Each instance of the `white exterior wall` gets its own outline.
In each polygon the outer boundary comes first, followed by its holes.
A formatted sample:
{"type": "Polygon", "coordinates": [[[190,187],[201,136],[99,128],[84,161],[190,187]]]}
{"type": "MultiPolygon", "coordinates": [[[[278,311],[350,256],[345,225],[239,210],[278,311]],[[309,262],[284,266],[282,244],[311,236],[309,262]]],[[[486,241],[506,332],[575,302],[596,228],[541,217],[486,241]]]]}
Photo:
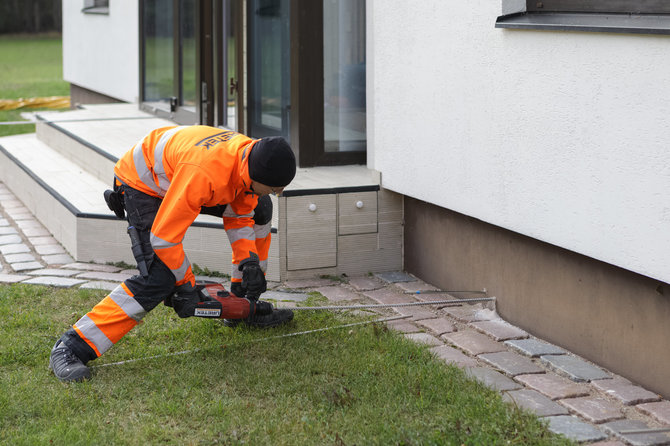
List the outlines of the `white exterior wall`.
{"type": "Polygon", "coordinates": [[[139,43],[138,0],[109,1],[109,15],[90,14],[82,13],[83,0],[63,0],[63,76],[66,81],[91,90],[128,102],[137,103],[139,99],[139,43]]]}
{"type": "Polygon", "coordinates": [[[502,13],[500,0],[368,0],[368,166],[381,172],[383,187],[666,282],[670,282],[670,91],[670,36],[507,30],[494,28],[496,17],[502,13]]]}

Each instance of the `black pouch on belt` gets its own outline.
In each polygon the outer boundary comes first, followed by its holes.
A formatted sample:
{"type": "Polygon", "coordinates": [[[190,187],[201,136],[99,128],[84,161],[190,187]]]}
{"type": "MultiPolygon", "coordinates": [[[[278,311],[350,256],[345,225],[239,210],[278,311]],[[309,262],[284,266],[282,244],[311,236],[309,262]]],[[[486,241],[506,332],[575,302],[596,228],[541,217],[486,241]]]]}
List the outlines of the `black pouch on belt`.
{"type": "Polygon", "coordinates": [[[119,219],[125,219],[125,207],[123,194],[121,188],[116,185],[116,178],[114,184],[114,190],[106,190],[103,195],[109,209],[112,210],[119,219]]]}

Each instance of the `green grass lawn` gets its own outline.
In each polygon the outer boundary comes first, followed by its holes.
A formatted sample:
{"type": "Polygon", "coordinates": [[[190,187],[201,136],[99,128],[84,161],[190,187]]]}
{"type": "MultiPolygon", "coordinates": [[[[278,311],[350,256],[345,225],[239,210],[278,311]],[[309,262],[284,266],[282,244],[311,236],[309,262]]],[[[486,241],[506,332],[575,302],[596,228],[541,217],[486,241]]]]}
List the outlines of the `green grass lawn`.
{"type": "MultiPolygon", "coordinates": [[[[13,99],[52,96],[69,96],[69,84],[63,80],[62,65],[62,50],[61,37],[57,35],[18,36],[14,35],[4,36],[0,34],[0,99],[13,99]]],[[[35,132],[34,124],[22,125],[0,125],[0,136],[5,136],[13,134],[35,132]]],[[[0,122],[21,121],[20,113],[24,111],[34,111],[38,109],[21,109],[19,110],[0,111],[0,122]]]]}
{"type": "MultiPolygon", "coordinates": [[[[267,337],[356,321],[355,316],[323,312],[298,312],[290,325],[270,330],[253,330],[241,325],[231,330],[217,321],[195,318],[180,320],[171,309],[161,305],[105,355],[88,365],[94,365],[92,381],[76,384],[62,384],[47,369],[49,351],[56,338],[106,294],[100,291],[49,288],[17,284],[0,287],[0,443],[16,445],[49,444],[126,444],[369,445],[559,445],[571,443],[548,432],[536,417],[504,404],[498,394],[465,377],[461,371],[433,358],[429,351],[378,325],[367,325],[276,339],[267,337]],[[194,349],[198,352],[100,367],[104,364],[194,349]]],[[[323,297],[314,293],[310,303],[323,302],[323,297]]]]}

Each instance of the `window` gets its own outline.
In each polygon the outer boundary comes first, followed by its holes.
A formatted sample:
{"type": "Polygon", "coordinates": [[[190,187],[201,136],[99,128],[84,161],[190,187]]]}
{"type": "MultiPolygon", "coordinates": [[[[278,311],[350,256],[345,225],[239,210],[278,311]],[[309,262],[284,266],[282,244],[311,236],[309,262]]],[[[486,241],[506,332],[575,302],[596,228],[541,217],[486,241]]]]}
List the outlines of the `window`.
{"type": "Polygon", "coordinates": [[[526,0],[503,0],[503,15],[496,20],[496,28],[536,29],[553,30],[627,33],[646,34],[670,34],[670,2],[665,0],[526,0]]]}
{"type": "Polygon", "coordinates": [[[109,14],[109,0],[84,0],[84,6],[82,10],[83,13],[92,14],[109,14]]]}

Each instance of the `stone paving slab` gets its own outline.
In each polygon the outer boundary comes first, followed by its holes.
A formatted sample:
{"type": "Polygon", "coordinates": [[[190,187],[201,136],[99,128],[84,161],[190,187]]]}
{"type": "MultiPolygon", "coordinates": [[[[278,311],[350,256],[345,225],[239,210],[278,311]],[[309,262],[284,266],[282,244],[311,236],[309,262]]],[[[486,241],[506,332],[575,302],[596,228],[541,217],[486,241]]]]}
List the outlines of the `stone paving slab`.
{"type": "Polygon", "coordinates": [[[658,395],[639,386],[634,385],[627,380],[618,377],[611,379],[596,380],[592,381],[592,386],[617,399],[625,405],[636,405],[641,403],[645,403],[658,401],[661,399],[658,395]]]}
{"type": "Polygon", "coordinates": [[[466,355],[459,350],[455,348],[442,344],[442,345],[434,347],[430,349],[438,358],[446,362],[446,363],[455,365],[461,368],[468,367],[477,367],[479,364],[476,359],[466,355]]]}
{"type": "Polygon", "coordinates": [[[527,389],[506,392],[503,396],[503,400],[514,404],[523,409],[529,410],[539,417],[563,415],[568,415],[569,413],[567,409],[553,401],[536,391],[527,389]]]}
{"type": "Polygon", "coordinates": [[[30,252],[30,248],[24,243],[18,243],[5,245],[0,246],[0,252],[4,255],[20,253],[26,253],[30,252]]]}
{"type": "Polygon", "coordinates": [[[46,245],[58,244],[58,242],[54,237],[50,236],[43,236],[41,237],[29,237],[28,239],[33,246],[46,245]]]}
{"type": "Polygon", "coordinates": [[[418,321],[416,323],[430,330],[438,336],[446,333],[450,333],[456,331],[456,327],[450,321],[445,318],[436,318],[432,319],[426,319],[418,321]]]}
{"type": "Polygon", "coordinates": [[[503,351],[501,352],[482,354],[477,357],[498,369],[507,375],[513,377],[517,375],[526,374],[544,373],[546,371],[534,363],[529,359],[516,353],[508,351],[503,351]]]}
{"type": "Polygon", "coordinates": [[[481,382],[489,388],[502,392],[504,391],[517,390],[522,388],[522,386],[509,378],[489,368],[483,367],[466,367],[465,369],[466,375],[475,379],[481,382]]]}
{"type": "Polygon", "coordinates": [[[585,396],[589,394],[589,387],[584,383],[577,383],[548,371],[548,373],[520,375],[514,377],[517,381],[532,389],[536,390],[553,400],[585,396]]]}
{"type": "Polygon", "coordinates": [[[54,276],[67,277],[72,276],[81,272],[82,271],[63,269],[40,269],[38,270],[34,270],[27,273],[27,274],[35,276],[35,275],[44,276],[54,276]]]}
{"type": "Polygon", "coordinates": [[[348,284],[358,291],[367,291],[371,290],[378,289],[384,286],[381,282],[372,277],[364,276],[356,277],[349,278],[348,284]]]}
{"type": "Polygon", "coordinates": [[[624,418],[624,415],[617,405],[604,398],[587,396],[583,397],[566,399],[559,401],[565,406],[575,413],[588,421],[599,424],[619,419],[624,418]]]}
{"type": "Polygon", "coordinates": [[[594,426],[584,422],[573,416],[557,416],[545,418],[549,421],[549,430],[557,434],[561,434],[574,441],[581,442],[591,442],[605,439],[608,437],[601,430],[594,426]]]}
{"type": "Polygon", "coordinates": [[[425,282],[421,280],[416,280],[412,281],[408,281],[398,282],[394,284],[403,292],[413,294],[422,291],[439,291],[438,288],[425,282]]]}
{"type": "Polygon", "coordinates": [[[505,341],[506,345],[510,346],[524,355],[532,357],[539,357],[545,355],[560,355],[568,353],[565,350],[557,346],[535,339],[517,339],[505,341]]]}
{"type": "Polygon", "coordinates": [[[9,254],[5,256],[4,257],[6,262],[9,263],[27,262],[34,261],[36,260],[34,256],[30,253],[19,253],[17,254],[9,254]]]}
{"type": "Polygon", "coordinates": [[[498,318],[498,316],[495,312],[483,308],[482,304],[478,304],[474,305],[470,305],[445,308],[444,311],[449,315],[459,321],[467,323],[471,322],[493,320],[498,318]]]}
{"type": "Polygon", "coordinates": [[[120,283],[116,282],[96,281],[90,281],[92,282],[87,282],[81,285],[80,288],[91,289],[97,289],[111,291],[118,287],[120,283]]]}
{"type": "Polygon", "coordinates": [[[441,336],[443,339],[474,356],[475,356],[485,353],[493,353],[502,351],[506,351],[505,346],[480,333],[473,331],[458,331],[460,332],[449,333],[441,336]]]}
{"type": "Polygon", "coordinates": [[[330,301],[336,302],[356,300],[362,298],[357,293],[346,288],[342,286],[329,286],[325,287],[320,287],[315,290],[320,293],[324,296],[330,301]]]}
{"type": "Polygon", "coordinates": [[[62,254],[66,253],[64,249],[61,245],[57,244],[53,244],[49,245],[45,244],[46,245],[38,245],[34,247],[36,252],[41,255],[62,254]]]}
{"type": "Polygon", "coordinates": [[[43,226],[35,219],[31,219],[29,220],[22,220],[18,222],[17,221],[17,225],[20,229],[24,230],[30,228],[43,228],[43,226]]]}
{"type": "Polygon", "coordinates": [[[68,288],[77,285],[82,284],[86,282],[86,280],[81,280],[70,278],[59,277],[51,276],[44,276],[42,277],[35,277],[28,280],[23,281],[22,283],[51,286],[68,288]]]}
{"type": "Polygon", "coordinates": [[[650,426],[639,420],[633,420],[627,419],[606,423],[603,427],[605,431],[610,433],[630,444],[634,446],[647,446],[666,445],[670,444],[670,436],[666,433],[658,433],[622,434],[621,431],[648,429],[650,426]]]}
{"type": "Polygon", "coordinates": [[[312,278],[310,279],[290,280],[285,282],[284,287],[290,289],[315,288],[328,286],[333,285],[333,281],[329,279],[319,278],[312,278]]]}
{"type": "Polygon", "coordinates": [[[604,379],[612,376],[602,369],[579,358],[569,355],[543,355],[540,358],[545,364],[559,373],[563,374],[574,381],[590,381],[598,379],[604,379]]]}
{"type": "Polygon", "coordinates": [[[100,264],[90,263],[85,263],[77,262],[75,263],[70,263],[63,266],[63,268],[87,271],[96,271],[113,273],[121,270],[121,268],[111,265],[100,264]]]}
{"type": "Polygon", "coordinates": [[[407,295],[398,292],[392,289],[382,288],[383,289],[362,292],[364,295],[369,298],[380,304],[390,304],[407,303],[416,302],[415,300],[407,295]]]}
{"type": "Polygon", "coordinates": [[[670,425],[670,401],[664,400],[664,401],[640,404],[636,407],[643,413],[649,415],[659,421],[665,424],[670,425]]]}
{"type": "Polygon", "coordinates": [[[468,324],[477,330],[493,338],[498,341],[503,341],[513,339],[527,338],[529,336],[527,332],[502,320],[490,320],[492,321],[473,322],[468,324]]]}
{"type": "Polygon", "coordinates": [[[422,330],[414,324],[406,320],[395,320],[393,321],[386,322],[387,326],[391,329],[404,333],[418,333],[422,330]]]}
{"type": "Polygon", "coordinates": [[[443,342],[434,336],[430,334],[423,332],[417,333],[409,333],[405,334],[406,338],[411,340],[420,344],[426,344],[424,345],[434,346],[443,345],[443,342]]]}
{"type": "Polygon", "coordinates": [[[22,230],[23,234],[28,237],[46,236],[50,236],[50,232],[46,229],[42,227],[37,227],[33,228],[27,228],[22,230]]]}
{"type": "Polygon", "coordinates": [[[284,292],[271,290],[262,294],[262,299],[267,299],[279,301],[286,301],[301,302],[306,301],[309,297],[307,293],[294,293],[284,292]]]}
{"type": "Polygon", "coordinates": [[[595,443],[590,443],[590,446],[627,446],[626,444],[620,441],[616,440],[605,440],[607,441],[602,441],[595,443]]]}
{"type": "Polygon", "coordinates": [[[16,283],[30,278],[31,277],[26,275],[8,274],[0,274],[0,283],[16,283]]]}
{"type": "Polygon", "coordinates": [[[9,226],[9,224],[8,220],[4,218],[0,218],[0,226],[9,226]]]}
{"type": "Polygon", "coordinates": [[[52,255],[43,255],[42,260],[49,265],[59,265],[68,264],[73,262],[73,258],[67,254],[54,254],[52,255]]]}
{"type": "Polygon", "coordinates": [[[4,235],[0,236],[0,245],[10,245],[22,243],[22,238],[17,234],[10,234],[8,235],[4,235]]]}
{"type": "Polygon", "coordinates": [[[38,262],[33,261],[31,262],[24,262],[12,263],[11,265],[12,269],[16,272],[20,272],[25,271],[39,269],[43,268],[42,264],[38,262]]]}
{"type": "Polygon", "coordinates": [[[374,276],[378,278],[387,283],[411,282],[417,280],[415,277],[403,271],[393,271],[391,272],[374,273],[374,276]]]}
{"type": "Polygon", "coordinates": [[[394,309],[402,315],[407,316],[411,316],[411,319],[416,321],[428,319],[433,319],[439,317],[436,313],[430,310],[429,306],[410,306],[406,307],[398,307],[394,309]]]}
{"type": "Polygon", "coordinates": [[[90,272],[85,272],[78,275],[77,274],[77,278],[82,279],[113,281],[122,282],[133,276],[128,274],[115,273],[111,273],[99,271],[92,271],[90,272]]]}
{"type": "MultiPolygon", "coordinates": [[[[411,293],[407,295],[409,295],[420,301],[425,302],[441,301],[450,300],[456,300],[455,296],[444,293],[411,293]]],[[[449,304],[440,304],[440,307],[449,306],[460,306],[463,304],[454,303],[453,305],[449,304]]]]}
{"type": "Polygon", "coordinates": [[[18,234],[18,232],[13,227],[9,226],[0,226],[0,235],[9,235],[18,234]]]}

